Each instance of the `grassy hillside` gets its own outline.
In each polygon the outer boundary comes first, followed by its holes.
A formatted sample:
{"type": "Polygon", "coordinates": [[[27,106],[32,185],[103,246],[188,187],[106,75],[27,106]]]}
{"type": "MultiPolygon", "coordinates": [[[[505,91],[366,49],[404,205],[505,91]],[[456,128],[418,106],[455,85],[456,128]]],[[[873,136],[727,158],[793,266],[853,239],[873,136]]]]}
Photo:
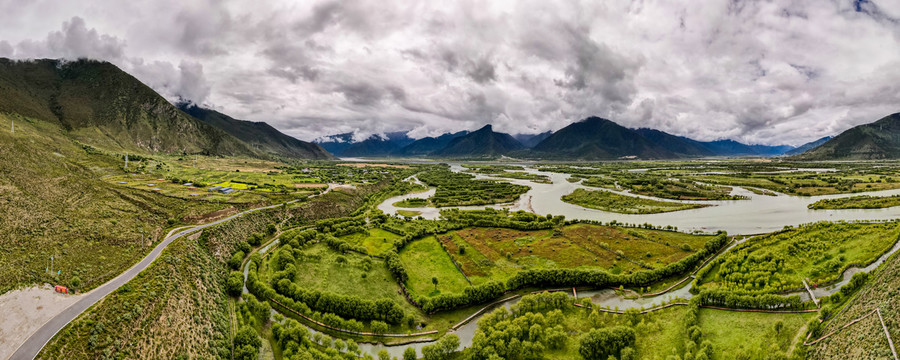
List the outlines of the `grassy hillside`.
{"type": "Polygon", "coordinates": [[[54,273],[59,270],[58,282],[84,290],[94,287],[117,275],[144,255],[152,246],[151,241],[159,240],[169,228],[169,219],[177,220],[187,216],[203,214],[221,209],[224,205],[205,202],[191,202],[118,186],[102,181],[102,177],[121,173],[119,160],[65,137],[63,130],[50,123],[8,114],[0,114],[0,214],[0,249],[0,264],[0,294],[13,287],[42,282],[57,282],[46,270],[50,256],[54,256],[54,273]],[[15,121],[15,134],[10,133],[11,121],[15,121]]]}
{"type": "Polygon", "coordinates": [[[231,301],[224,291],[224,284],[228,274],[225,262],[239,241],[246,239],[251,233],[263,231],[279,212],[269,211],[251,214],[207,230],[202,234],[180,239],[169,246],[153,264],[135,278],[81,315],[52,339],[36,358],[43,359],[59,359],[142,358],[165,359],[185,358],[196,359],[231,358],[231,337],[237,331],[230,320],[231,301]]]}
{"type": "Polygon", "coordinates": [[[859,125],[844,132],[821,145],[796,157],[803,160],[857,160],[890,159],[900,158],[900,113],[896,113],[869,124],[859,125]]]}
{"type": "Polygon", "coordinates": [[[286,135],[264,122],[257,122],[238,120],[216,111],[202,108],[192,104],[179,104],[179,109],[196,118],[208,124],[225,131],[231,135],[260,150],[284,158],[296,158],[320,160],[334,159],[335,157],[316,144],[305,142],[286,135]]]}
{"type": "Polygon", "coordinates": [[[69,136],[97,147],[120,151],[148,153],[193,153],[219,155],[244,155],[258,157],[262,155],[234,137],[219,129],[188,116],[138,80],[109,63],[86,60],[67,62],[55,60],[16,61],[0,58],[0,112],[18,114],[56,124],[66,130],[69,136]]]}

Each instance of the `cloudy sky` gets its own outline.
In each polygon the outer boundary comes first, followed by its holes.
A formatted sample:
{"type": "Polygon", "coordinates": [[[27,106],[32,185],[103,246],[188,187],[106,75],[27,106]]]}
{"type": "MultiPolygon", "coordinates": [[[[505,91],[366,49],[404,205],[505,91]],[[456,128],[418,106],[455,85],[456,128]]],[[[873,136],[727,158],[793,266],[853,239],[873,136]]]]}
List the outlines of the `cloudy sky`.
{"type": "Polygon", "coordinates": [[[402,130],[415,138],[494,124],[495,130],[513,133],[534,133],[558,129],[589,115],[605,117],[629,127],[649,127],[702,140],[729,138],[750,143],[795,145],[900,111],[900,0],[838,1],[834,0],[704,1],[700,7],[693,1],[505,1],[228,1],[0,0],[0,58],[91,58],[107,60],[123,68],[170,99],[184,98],[238,118],[267,122],[286,133],[305,140],[351,130],[363,135],[402,130]]]}

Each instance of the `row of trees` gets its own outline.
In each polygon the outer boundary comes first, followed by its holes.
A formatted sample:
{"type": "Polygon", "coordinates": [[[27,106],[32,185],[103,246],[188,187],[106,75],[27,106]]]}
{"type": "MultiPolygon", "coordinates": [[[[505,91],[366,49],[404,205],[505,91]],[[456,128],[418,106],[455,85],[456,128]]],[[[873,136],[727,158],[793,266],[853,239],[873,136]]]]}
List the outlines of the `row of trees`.
{"type": "Polygon", "coordinates": [[[746,309],[781,310],[790,310],[803,309],[804,306],[799,295],[787,296],[788,297],[772,294],[748,295],[738,294],[730,291],[718,289],[702,291],[697,297],[702,305],[746,309]]]}
{"type": "Polygon", "coordinates": [[[302,288],[288,279],[280,279],[275,284],[274,289],[278,293],[300,302],[304,303],[312,309],[322,312],[332,313],[347,318],[363,320],[380,320],[392,324],[400,324],[404,318],[405,314],[399,305],[389,299],[385,298],[374,300],[363,299],[356,296],[350,296],[316,290],[310,290],[302,288]]]}
{"type": "Polygon", "coordinates": [[[422,310],[428,313],[433,313],[445,310],[449,310],[485,302],[499,297],[506,291],[503,282],[491,281],[481,285],[467,287],[462,294],[443,294],[433,297],[423,297],[418,300],[422,307],[422,310]]]}

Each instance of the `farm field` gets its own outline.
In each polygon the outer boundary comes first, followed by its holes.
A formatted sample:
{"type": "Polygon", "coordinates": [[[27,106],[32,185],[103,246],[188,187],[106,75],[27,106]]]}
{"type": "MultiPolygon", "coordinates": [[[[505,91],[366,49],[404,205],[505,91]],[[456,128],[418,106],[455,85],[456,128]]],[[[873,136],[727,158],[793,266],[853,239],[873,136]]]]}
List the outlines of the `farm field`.
{"type": "Polygon", "coordinates": [[[697,278],[701,288],[713,288],[720,287],[732,290],[756,292],[774,292],[802,288],[802,280],[806,278],[811,285],[824,284],[837,279],[844,269],[853,264],[869,264],[894,245],[900,234],[900,223],[894,222],[865,224],[857,223],[814,223],[748,241],[712,262],[706,274],[697,278]]]}
{"type": "Polygon", "coordinates": [[[453,231],[435,236],[475,286],[493,280],[506,280],[520,271],[532,269],[578,268],[606,270],[614,274],[625,273],[661,267],[680,260],[701,248],[710,237],[656,230],[623,228],[583,224],[576,224],[562,227],[557,234],[552,230],[540,230],[526,231],[498,228],[471,228],[453,231]]]}
{"type": "Polygon", "coordinates": [[[573,193],[566,195],[561,198],[563,201],[584,207],[611,212],[630,214],[650,214],[692,209],[705,207],[709,205],[661,201],[617,194],[609,191],[597,190],[576,189],[573,193]]]}

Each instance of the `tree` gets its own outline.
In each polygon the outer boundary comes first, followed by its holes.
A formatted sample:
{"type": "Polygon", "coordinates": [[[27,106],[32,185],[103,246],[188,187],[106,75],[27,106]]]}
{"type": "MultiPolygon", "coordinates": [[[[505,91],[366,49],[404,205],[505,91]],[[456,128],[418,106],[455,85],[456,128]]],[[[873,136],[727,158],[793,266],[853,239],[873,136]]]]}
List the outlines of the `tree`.
{"type": "Polygon", "coordinates": [[[373,320],[370,324],[373,333],[382,334],[389,332],[389,327],[386,323],[381,321],[373,320]]]}
{"type": "Polygon", "coordinates": [[[235,336],[234,341],[235,357],[238,359],[254,359],[258,358],[259,348],[261,345],[261,341],[255,330],[248,325],[243,325],[235,336]]]}
{"type": "Polygon", "coordinates": [[[243,287],[243,273],[236,271],[232,271],[229,277],[226,281],[226,292],[230,295],[234,296],[238,296],[241,294],[243,287]]]}
{"type": "Polygon", "coordinates": [[[76,276],[74,276],[70,279],[70,283],[71,287],[76,288],[77,288],[81,285],[81,281],[80,277],[76,276]]]}
{"type": "Polygon", "coordinates": [[[403,356],[403,360],[416,360],[417,357],[415,349],[411,347],[407,347],[404,351],[403,356]]]}
{"type": "Polygon", "coordinates": [[[437,289],[438,281],[439,280],[435,277],[432,278],[432,283],[433,283],[435,287],[435,291],[437,289]]]}
{"type": "Polygon", "coordinates": [[[390,355],[386,349],[382,349],[378,352],[378,356],[379,360],[391,360],[391,359],[390,355]]]}
{"type": "Polygon", "coordinates": [[[460,344],[459,337],[455,334],[449,334],[442,337],[432,345],[428,345],[422,348],[422,352],[424,360],[442,360],[449,359],[452,354],[456,352],[460,344]]]}

